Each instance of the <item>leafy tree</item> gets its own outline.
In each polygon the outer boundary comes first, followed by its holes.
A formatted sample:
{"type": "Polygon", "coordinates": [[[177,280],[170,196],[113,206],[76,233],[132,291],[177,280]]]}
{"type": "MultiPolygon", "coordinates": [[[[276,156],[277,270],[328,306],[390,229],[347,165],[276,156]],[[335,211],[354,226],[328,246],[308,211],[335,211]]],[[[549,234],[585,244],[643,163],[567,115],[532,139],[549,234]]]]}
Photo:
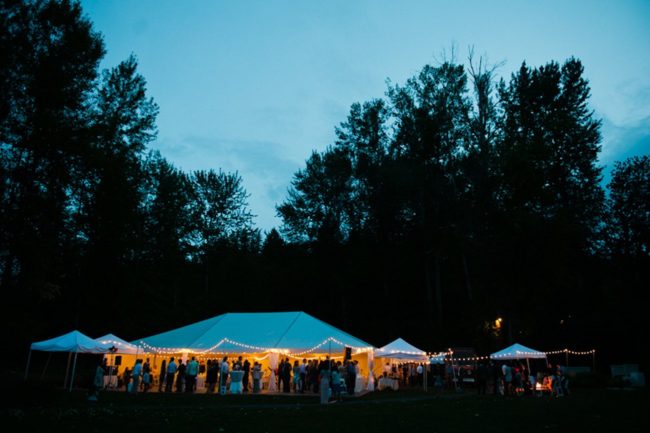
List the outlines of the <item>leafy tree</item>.
{"type": "MultiPolygon", "coordinates": [[[[531,300],[535,300],[534,305],[542,309],[543,299],[555,299],[560,293],[564,295],[563,309],[569,309],[579,301],[584,289],[581,278],[583,259],[589,250],[602,213],[603,190],[600,186],[601,169],[597,164],[597,156],[600,149],[600,121],[595,119],[587,104],[590,92],[580,61],[572,58],[566,61],[562,67],[554,61],[538,68],[530,68],[524,63],[507,85],[503,80],[499,86],[499,101],[501,113],[501,139],[497,142],[498,167],[500,179],[498,192],[502,214],[497,236],[500,245],[503,268],[497,273],[503,276],[500,286],[506,290],[497,297],[504,299],[510,326],[515,321],[538,316],[529,312],[522,313],[531,300]]],[[[559,315],[566,314],[558,309],[554,313],[559,315]]],[[[536,326],[528,323],[521,328],[536,326]]]]}
{"type": "Polygon", "coordinates": [[[0,5],[0,155],[0,175],[2,179],[0,215],[0,249],[3,253],[2,282],[13,293],[20,293],[35,303],[59,297],[65,272],[68,247],[76,235],[67,218],[73,179],[80,170],[80,163],[89,148],[85,139],[89,120],[87,102],[93,88],[98,64],[104,53],[102,38],[92,30],[91,24],[84,16],[78,3],[69,1],[36,0],[27,2],[3,1],[0,5]]]}
{"type": "Polygon", "coordinates": [[[190,176],[193,191],[192,204],[193,217],[197,223],[194,238],[195,245],[204,249],[214,245],[219,241],[228,239],[236,235],[240,229],[252,226],[252,220],[253,216],[247,208],[248,195],[242,184],[242,178],[236,173],[227,173],[220,171],[209,170],[193,172],[190,176]]]}
{"type": "Polygon", "coordinates": [[[609,213],[611,220],[609,224],[611,235],[610,247],[616,255],[633,258],[650,258],[650,156],[630,157],[624,161],[615,163],[612,173],[612,179],[608,186],[610,193],[608,204],[609,213]]]}
{"type": "Polygon", "coordinates": [[[284,219],[283,233],[291,240],[295,242],[312,242],[318,240],[329,242],[341,242],[347,234],[351,225],[348,209],[348,202],[351,192],[351,180],[352,169],[349,155],[344,149],[336,147],[327,150],[323,153],[313,152],[306,164],[306,168],[297,172],[294,176],[287,200],[278,207],[278,214],[284,219]]]}

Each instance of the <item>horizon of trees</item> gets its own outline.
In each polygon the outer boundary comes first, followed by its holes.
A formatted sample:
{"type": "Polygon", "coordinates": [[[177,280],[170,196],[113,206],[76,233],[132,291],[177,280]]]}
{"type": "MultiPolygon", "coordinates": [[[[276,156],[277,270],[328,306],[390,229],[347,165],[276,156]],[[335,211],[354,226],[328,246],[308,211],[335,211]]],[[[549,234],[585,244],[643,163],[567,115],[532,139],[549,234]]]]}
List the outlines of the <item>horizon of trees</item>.
{"type": "Polygon", "coordinates": [[[183,172],[147,146],[155,140],[157,108],[132,55],[110,70],[98,71],[106,47],[78,3],[70,0],[0,1],[0,272],[0,282],[9,310],[5,315],[4,337],[12,348],[74,328],[96,335],[109,331],[131,339],[228,311],[305,310],[379,345],[399,336],[429,349],[470,344],[483,352],[515,340],[546,348],[567,347],[604,350],[612,360],[623,341],[633,355],[646,361],[640,295],[650,284],[650,156],[634,157],[615,163],[607,190],[602,185],[602,168],[598,164],[600,122],[589,107],[590,88],[578,58],[532,67],[524,63],[510,78],[497,80],[495,70],[470,54],[467,67],[452,60],[426,66],[403,84],[389,83],[385,96],[352,105],[348,116],[336,130],[336,141],[321,153],[314,151],[294,177],[286,199],[276,207],[283,225],[263,235],[254,225],[241,176],[219,170],[183,172]]]}

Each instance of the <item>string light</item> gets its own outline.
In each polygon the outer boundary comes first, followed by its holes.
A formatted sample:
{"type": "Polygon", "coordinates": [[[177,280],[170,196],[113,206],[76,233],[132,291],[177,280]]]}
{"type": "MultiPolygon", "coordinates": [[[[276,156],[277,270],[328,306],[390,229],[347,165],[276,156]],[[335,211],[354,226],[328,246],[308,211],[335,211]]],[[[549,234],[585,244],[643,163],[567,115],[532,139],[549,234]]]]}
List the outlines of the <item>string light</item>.
{"type": "MultiPolygon", "coordinates": [[[[355,350],[355,354],[363,353],[373,350],[373,347],[360,347],[347,345],[333,337],[328,337],[324,341],[309,349],[302,352],[294,353],[287,349],[268,347],[264,347],[246,344],[228,338],[224,338],[214,345],[206,349],[199,350],[195,349],[164,347],[156,347],[148,344],[141,340],[139,344],[144,350],[161,354],[175,354],[184,352],[200,354],[217,354],[212,351],[222,346],[225,343],[230,344],[257,353],[262,352],[275,353],[297,357],[312,353],[322,347],[326,344],[331,342],[341,346],[346,346],[355,350]]],[[[219,352],[222,353],[229,353],[227,352],[219,352]]]]}
{"type": "Polygon", "coordinates": [[[412,355],[421,356],[426,356],[426,352],[416,351],[397,350],[393,350],[387,351],[383,349],[377,349],[376,352],[379,352],[391,354],[396,354],[396,353],[412,355]]]}
{"type": "Polygon", "coordinates": [[[101,340],[100,343],[103,344],[111,344],[114,346],[118,346],[131,347],[136,346],[130,343],[124,343],[120,341],[112,340],[101,340]]]}
{"type": "MultiPolygon", "coordinates": [[[[375,350],[372,346],[362,347],[348,345],[333,337],[328,337],[323,341],[309,349],[299,352],[292,352],[288,349],[256,346],[239,342],[228,338],[224,338],[211,347],[199,350],[194,349],[152,346],[141,340],[137,346],[145,351],[161,354],[176,354],[185,352],[206,355],[227,354],[232,352],[222,350],[215,353],[215,349],[219,348],[225,343],[245,349],[253,353],[263,352],[268,354],[259,360],[266,359],[269,353],[274,353],[295,358],[300,358],[313,353],[329,343],[351,348],[358,354],[375,350]]],[[[509,354],[462,357],[453,357],[454,352],[450,349],[445,352],[440,352],[435,355],[424,352],[396,350],[387,351],[380,349],[376,349],[377,355],[400,353],[419,356],[428,356],[433,359],[443,359],[447,362],[472,362],[493,359],[505,359],[512,356],[509,354]]],[[[560,354],[569,354],[579,356],[593,355],[596,351],[595,349],[584,351],[576,351],[566,348],[560,350],[541,352],[516,351],[515,353],[521,357],[532,356],[537,357],[560,354]]],[[[106,340],[101,343],[111,343],[120,346],[127,346],[122,342],[110,340],[106,340]]],[[[242,352],[242,354],[249,354],[249,352],[242,352]]]]}
{"type": "Polygon", "coordinates": [[[561,354],[568,353],[568,354],[581,356],[594,354],[596,351],[596,349],[594,349],[586,351],[575,351],[565,348],[566,349],[544,352],[548,355],[561,354]]]}

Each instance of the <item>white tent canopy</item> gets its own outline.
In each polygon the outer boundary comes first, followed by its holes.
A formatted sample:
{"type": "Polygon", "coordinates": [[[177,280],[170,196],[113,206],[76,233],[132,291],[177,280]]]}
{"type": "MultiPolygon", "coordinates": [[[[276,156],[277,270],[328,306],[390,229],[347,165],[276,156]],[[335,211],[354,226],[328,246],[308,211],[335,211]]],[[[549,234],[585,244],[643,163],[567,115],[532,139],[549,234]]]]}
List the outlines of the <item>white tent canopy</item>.
{"type": "Polygon", "coordinates": [[[336,328],[304,312],[264,312],[262,313],[227,313],[189,325],[156,335],[140,339],[133,342],[148,352],[165,351],[204,353],[239,353],[285,351],[292,353],[313,352],[317,350],[321,353],[340,351],[345,346],[359,351],[372,349],[371,345],[336,328]]]}
{"type": "Polygon", "coordinates": [[[110,333],[98,338],[94,340],[102,345],[108,345],[110,353],[125,354],[136,354],[143,351],[137,346],[126,341],[110,333]]]}
{"type": "Polygon", "coordinates": [[[397,338],[396,340],[376,350],[375,356],[400,360],[425,361],[427,360],[427,356],[425,352],[407,342],[401,338],[397,338]]]}
{"type": "Polygon", "coordinates": [[[110,344],[97,341],[76,330],[63,335],[47,340],[31,343],[31,350],[54,352],[92,353],[106,353],[111,346],[110,344]]]}
{"type": "Polygon", "coordinates": [[[541,359],[546,358],[546,353],[532,349],[517,343],[514,344],[504,349],[494,353],[490,355],[491,359],[499,360],[526,359],[541,359]]]}
{"type": "Polygon", "coordinates": [[[94,340],[78,331],[74,330],[66,334],[47,340],[32,343],[30,347],[27,363],[25,370],[25,379],[27,379],[31,357],[31,352],[35,350],[39,351],[56,352],[69,352],[68,365],[64,382],[64,387],[68,379],[68,373],[70,361],[70,356],[75,353],[70,382],[70,392],[72,389],[74,382],[76,367],[77,357],[79,353],[87,353],[98,354],[107,353],[112,346],[111,344],[94,340]]]}

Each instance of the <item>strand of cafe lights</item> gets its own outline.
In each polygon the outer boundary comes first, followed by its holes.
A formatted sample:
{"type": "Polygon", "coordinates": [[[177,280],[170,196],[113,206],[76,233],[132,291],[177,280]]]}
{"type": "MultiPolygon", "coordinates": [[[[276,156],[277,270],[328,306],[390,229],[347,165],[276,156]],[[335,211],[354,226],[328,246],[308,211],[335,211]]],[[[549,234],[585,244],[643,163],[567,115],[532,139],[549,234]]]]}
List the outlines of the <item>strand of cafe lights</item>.
{"type": "MultiPolygon", "coordinates": [[[[574,351],[567,349],[560,350],[543,352],[531,352],[515,351],[519,355],[529,355],[538,354],[547,355],[562,354],[566,353],[579,356],[591,355],[595,354],[596,350],[594,349],[586,351],[574,351]]],[[[508,357],[510,355],[498,355],[490,356],[492,355],[480,356],[469,357],[455,358],[453,356],[453,351],[448,351],[447,353],[449,357],[444,359],[446,362],[461,361],[465,362],[470,361],[479,361],[491,359],[496,359],[508,357]]]]}
{"type": "MultiPolygon", "coordinates": [[[[372,350],[372,347],[365,347],[349,346],[333,337],[329,337],[315,346],[305,351],[293,354],[287,349],[283,349],[255,346],[235,341],[228,338],[224,338],[214,345],[206,349],[200,350],[192,350],[183,348],[161,347],[154,347],[141,340],[139,343],[145,350],[161,354],[175,354],[184,352],[200,354],[217,354],[212,351],[225,343],[231,344],[239,347],[257,352],[263,352],[276,353],[289,356],[298,357],[312,353],[326,344],[332,342],[338,345],[350,347],[355,350],[355,354],[366,352],[372,350]]],[[[218,352],[226,354],[229,352],[218,352]]]]}

